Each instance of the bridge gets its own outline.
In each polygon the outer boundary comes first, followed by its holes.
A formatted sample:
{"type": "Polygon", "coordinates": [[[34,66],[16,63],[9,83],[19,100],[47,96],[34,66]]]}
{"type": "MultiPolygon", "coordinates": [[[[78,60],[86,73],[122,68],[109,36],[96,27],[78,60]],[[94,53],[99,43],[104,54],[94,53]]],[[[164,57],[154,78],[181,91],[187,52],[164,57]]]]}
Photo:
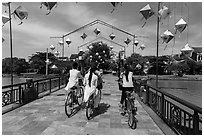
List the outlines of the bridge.
{"type": "Polygon", "coordinates": [[[137,95],[136,99],[136,103],[138,108],[137,115],[136,114],[138,121],[137,128],[134,130],[129,127],[127,121],[128,120],[127,116],[122,116],[120,113],[121,111],[118,105],[119,101],[120,101],[121,91],[118,90],[118,83],[115,81],[118,77],[108,74],[104,75],[104,79],[105,83],[102,92],[102,99],[100,104],[100,108],[93,119],[87,120],[84,109],[80,109],[76,114],[69,118],[66,116],[64,108],[65,92],[63,88],[55,91],[45,96],[40,97],[36,100],[35,100],[16,109],[6,113],[2,115],[2,135],[107,135],[148,135],[175,135],[176,133],[168,126],[146,105],[140,101],[137,95]]]}

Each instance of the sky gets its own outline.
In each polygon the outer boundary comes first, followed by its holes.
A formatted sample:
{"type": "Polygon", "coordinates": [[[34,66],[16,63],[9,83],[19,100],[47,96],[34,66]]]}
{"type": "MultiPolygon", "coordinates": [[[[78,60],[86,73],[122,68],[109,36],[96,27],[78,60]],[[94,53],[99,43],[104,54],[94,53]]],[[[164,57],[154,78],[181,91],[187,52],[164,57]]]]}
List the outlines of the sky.
{"type": "MultiPolygon", "coordinates": [[[[62,55],[62,46],[58,45],[61,38],[49,38],[52,37],[60,37],[81,27],[97,19],[101,20],[115,27],[140,37],[135,39],[140,42],[137,47],[133,45],[133,37],[114,29],[100,24],[96,24],[92,26],[89,26],[65,37],[65,41],[68,37],[71,41],[70,45],[65,44],[64,49],[64,56],[68,57],[72,54],[78,52],[78,47],[91,41],[98,40],[102,41],[110,46],[113,46],[114,51],[118,52],[122,47],[109,41],[100,39],[99,37],[103,37],[110,40],[109,34],[114,33],[116,37],[113,41],[126,47],[126,56],[130,56],[133,52],[133,46],[134,48],[134,52],[145,56],[150,55],[156,56],[156,42],[157,18],[155,14],[146,21],[146,25],[142,27],[145,22],[145,20],[139,11],[148,4],[156,14],[158,2],[139,2],[135,1],[123,2],[122,5],[118,5],[112,14],[113,7],[109,1],[89,2],[57,2],[57,6],[52,9],[50,14],[46,15],[47,11],[45,7],[40,9],[40,2],[11,2],[11,9],[12,13],[18,6],[24,7],[28,13],[28,18],[23,20],[23,25],[18,25],[21,21],[17,18],[12,17],[13,53],[13,57],[24,58],[28,59],[33,54],[37,52],[46,52],[47,47],[50,53],[51,52],[59,51],[62,55]],[[97,28],[102,32],[97,36],[93,31],[97,28]],[[80,37],[84,32],[89,36],[84,40],[80,37]],[[128,38],[131,39],[131,43],[127,45],[123,42],[128,38]],[[146,47],[143,51],[139,48],[143,43],[146,47]],[[54,51],[50,50],[50,45],[56,46],[54,51]]],[[[160,27],[160,36],[167,29],[174,33],[175,24],[182,18],[186,21],[188,25],[186,29],[181,33],[178,32],[175,36],[175,44],[173,39],[168,44],[162,43],[161,37],[159,40],[159,56],[166,55],[178,54],[183,47],[188,43],[192,47],[202,47],[202,2],[162,2],[160,6],[166,6],[170,9],[171,13],[169,17],[161,20],[160,27]]],[[[2,36],[5,40],[2,44],[2,58],[10,57],[9,23],[6,23],[2,28],[2,36]]],[[[7,15],[9,11],[7,7],[2,6],[2,15],[7,15]]],[[[86,51],[87,45],[80,48],[86,51]]]]}

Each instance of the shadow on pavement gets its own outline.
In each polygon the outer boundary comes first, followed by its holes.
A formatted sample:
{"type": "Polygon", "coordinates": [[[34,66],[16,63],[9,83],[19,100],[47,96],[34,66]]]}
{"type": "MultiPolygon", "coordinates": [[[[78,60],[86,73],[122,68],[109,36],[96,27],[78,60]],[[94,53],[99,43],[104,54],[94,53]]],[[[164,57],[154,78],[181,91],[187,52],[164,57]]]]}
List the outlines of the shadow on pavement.
{"type": "Polygon", "coordinates": [[[106,112],[107,112],[107,111],[110,106],[110,104],[104,103],[100,103],[98,108],[94,110],[94,111],[93,115],[91,119],[106,112]]]}
{"type": "Polygon", "coordinates": [[[73,108],[72,113],[69,117],[70,118],[74,116],[76,114],[81,110],[81,106],[77,105],[77,106],[73,108]]]}

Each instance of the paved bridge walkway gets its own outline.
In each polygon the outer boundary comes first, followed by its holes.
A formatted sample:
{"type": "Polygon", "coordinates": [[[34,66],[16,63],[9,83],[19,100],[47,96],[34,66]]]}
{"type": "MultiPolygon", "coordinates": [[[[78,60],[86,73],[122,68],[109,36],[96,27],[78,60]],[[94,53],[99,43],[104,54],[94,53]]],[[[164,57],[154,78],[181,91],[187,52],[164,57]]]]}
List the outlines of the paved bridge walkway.
{"type": "Polygon", "coordinates": [[[118,103],[120,99],[121,91],[118,90],[118,86],[116,80],[115,82],[116,77],[111,75],[105,75],[104,78],[105,83],[102,92],[102,98],[99,110],[94,118],[90,120],[87,120],[84,109],[80,109],[77,113],[70,118],[67,117],[64,110],[64,105],[65,93],[64,88],[48,96],[44,96],[44,97],[34,101],[19,108],[3,115],[2,116],[2,135],[11,134],[17,135],[21,134],[30,135],[42,135],[46,134],[51,135],[58,135],[63,134],[70,135],[68,134],[81,135],[95,134],[99,135],[103,134],[114,135],[132,134],[136,135],[140,134],[145,135],[160,135],[164,134],[138,101],[136,101],[138,108],[137,114],[138,124],[137,128],[134,130],[130,128],[127,123],[127,116],[122,116],[120,113],[120,108],[118,107],[118,103]]]}

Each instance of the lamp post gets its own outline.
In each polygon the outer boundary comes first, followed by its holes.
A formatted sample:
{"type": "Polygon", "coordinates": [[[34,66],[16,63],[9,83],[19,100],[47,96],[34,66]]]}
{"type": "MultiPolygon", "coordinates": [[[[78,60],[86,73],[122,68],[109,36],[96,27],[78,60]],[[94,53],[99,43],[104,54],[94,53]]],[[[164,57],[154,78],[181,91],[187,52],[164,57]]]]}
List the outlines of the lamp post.
{"type": "Polygon", "coordinates": [[[10,3],[12,2],[8,2],[9,12],[9,17],[10,21],[9,19],[10,29],[10,46],[11,60],[11,68],[10,69],[11,73],[10,71],[11,75],[11,79],[12,91],[13,89],[13,59],[12,46],[12,24],[11,20],[12,22],[11,17],[11,8],[10,3]]]}

